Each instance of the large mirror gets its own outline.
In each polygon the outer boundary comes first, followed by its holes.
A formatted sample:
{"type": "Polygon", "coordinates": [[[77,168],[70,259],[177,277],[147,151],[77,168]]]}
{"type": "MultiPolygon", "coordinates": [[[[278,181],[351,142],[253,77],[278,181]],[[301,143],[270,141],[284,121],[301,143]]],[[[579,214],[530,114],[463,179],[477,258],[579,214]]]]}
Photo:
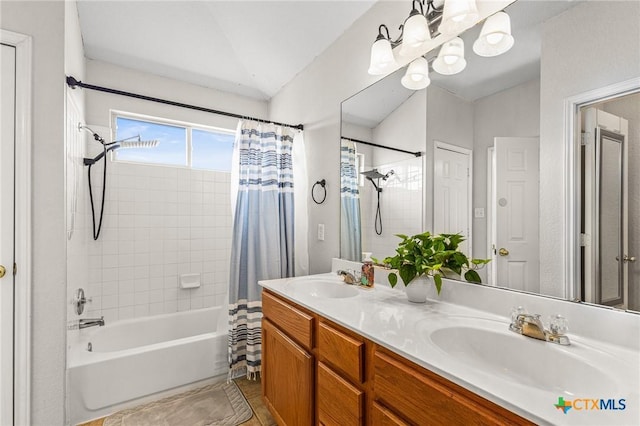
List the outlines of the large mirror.
{"type": "MultiPolygon", "coordinates": [[[[466,254],[493,260],[480,273],[484,284],[640,311],[640,238],[640,200],[637,193],[640,177],[640,90],[634,79],[640,79],[640,3],[633,1],[518,1],[504,10],[510,15],[514,45],[508,52],[496,57],[479,57],[471,49],[481,30],[481,24],[460,35],[465,45],[466,68],[456,75],[441,75],[431,70],[428,89],[409,91],[400,84],[403,68],[343,102],[341,153],[342,205],[341,257],[359,261],[362,252],[372,252],[378,259],[394,252],[397,241],[394,233],[436,232],[462,232],[467,239],[466,254]],[[417,151],[424,153],[420,158],[410,154],[417,151]],[[580,99],[571,110],[571,99],[580,99]]],[[[438,55],[438,49],[425,55],[430,62],[438,55]]]]}

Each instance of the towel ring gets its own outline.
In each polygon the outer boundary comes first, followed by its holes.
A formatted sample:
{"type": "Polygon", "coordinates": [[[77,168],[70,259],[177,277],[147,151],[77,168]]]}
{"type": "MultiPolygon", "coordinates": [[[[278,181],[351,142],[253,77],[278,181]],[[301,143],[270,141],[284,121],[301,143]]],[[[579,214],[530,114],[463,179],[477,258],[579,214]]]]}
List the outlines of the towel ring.
{"type": "Polygon", "coordinates": [[[323,179],[322,180],[315,182],[312,188],[311,194],[312,196],[313,201],[317,204],[321,204],[325,201],[327,194],[326,185],[326,181],[327,180],[323,179]],[[315,188],[318,185],[320,185],[324,191],[324,195],[321,201],[317,201],[314,194],[315,188]]]}

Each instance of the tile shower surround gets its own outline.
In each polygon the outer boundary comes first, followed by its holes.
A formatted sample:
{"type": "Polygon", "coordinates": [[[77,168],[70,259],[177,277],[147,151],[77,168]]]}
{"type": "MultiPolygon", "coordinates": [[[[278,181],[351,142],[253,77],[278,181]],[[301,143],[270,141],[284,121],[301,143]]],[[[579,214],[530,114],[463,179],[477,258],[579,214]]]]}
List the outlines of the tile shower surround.
{"type": "MultiPolygon", "coordinates": [[[[230,207],[230,173],[126,163],[109,162],[108,168],[105,210],[101,234],[97,241],[90,240],[88,244],[88,282],[87,295],[93,297],[93,302],[87,306],[87,317],[104,316],[107,322],[137,317],[182,311],[226,304],[232,222],[230,207]],[[201,273],[201,287],[196,289],[179,289],[179,276],[186,273],[201,273]]],[[[101,181],[94,179],[94,198],[100,199],[101,181]]],[[[91,232],[90,207],[86,207],[87,232],[91,232]]],[[[101,169],[97,168],[93,175],[101,178],[101,169]]]]}

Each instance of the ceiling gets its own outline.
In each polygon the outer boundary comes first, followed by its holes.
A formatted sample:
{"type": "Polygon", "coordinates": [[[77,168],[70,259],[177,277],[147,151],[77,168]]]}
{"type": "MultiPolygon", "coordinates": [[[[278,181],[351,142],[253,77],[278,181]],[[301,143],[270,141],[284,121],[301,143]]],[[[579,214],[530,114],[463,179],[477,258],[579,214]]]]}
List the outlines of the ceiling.
{"type": "Polygon", "coordinates": [[[86,57],[199,85],[267,101],[308,65],[374,4],[376,0],[342,1],[168,1],[162,0],[120,1],[78,0],[77,5],[86,57]]]}

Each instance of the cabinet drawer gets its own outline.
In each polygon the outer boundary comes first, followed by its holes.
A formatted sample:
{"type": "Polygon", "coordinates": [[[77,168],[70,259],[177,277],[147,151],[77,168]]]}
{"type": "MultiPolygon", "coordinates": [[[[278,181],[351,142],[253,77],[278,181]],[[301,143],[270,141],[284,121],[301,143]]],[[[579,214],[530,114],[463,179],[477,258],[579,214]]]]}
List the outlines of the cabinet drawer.
{"type": "Polygon", "coordinates": [[[384,402],[386,406],[394,407],[394,410],[401,413],[413,424],[446,425],[492,425],[515,424],[531,424],[526,420],[505,409],[458,386],[437,375],[407,361],[401,361],[390,355],[376,350],[374,357],[374,398],[384,402]]]}
{"type": "Polygon", "coordinates": [[[338,330],[332,326],[321,321],[318,328],[318,347],[320,359],[325,361],[335,367],[352,380],[357,383],[362,383],[363,379],[364,363],[363,359],[364,347],[364,342],[348,335],[338,330]]]}
{"type": "Polygon", "coordinates": [[[374,402],[372,406],[371,419],[372,425],[379,426],[409,426],[409,424],[404,421],[395,415],[395,414],[385,407],[381,405],[376,402],[374,402]]]}
{"type": "Polygon", "coordinates": [[[323,363],[319,361],[317,372],[317,391],[318,419],[319,423],[328,426],[340,426],[363,425],[364,392],[358,389],[345,380],[323,363]]]}
{"type": "Polygon", "coordinates": [[[263,291],[262,296],[262,308],[264,317],[267,318],[273,322],[290,337],[307,350],[311,350],[313,346],[313,317],[268,292],[263,291]]]}

